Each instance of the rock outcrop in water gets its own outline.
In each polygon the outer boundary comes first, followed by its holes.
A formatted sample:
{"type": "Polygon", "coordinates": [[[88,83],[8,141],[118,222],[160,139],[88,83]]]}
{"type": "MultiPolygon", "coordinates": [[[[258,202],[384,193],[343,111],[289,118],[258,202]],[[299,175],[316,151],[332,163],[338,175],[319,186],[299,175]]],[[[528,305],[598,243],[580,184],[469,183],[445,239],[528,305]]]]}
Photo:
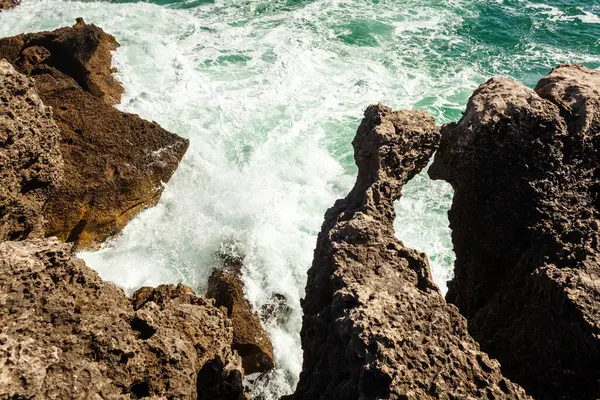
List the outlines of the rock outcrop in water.
{"type": "MultiPolygon", "coordinates": [[[[51,66],[40,64],[30,71],[36,82],[18,72],[6,60],[0,60],[0,288],[0,399],[76,399],[87,398],[126,399],[159,399],[242,400],[246,398],[240,356],[232,349],[233,329],[226,312],[184,286],[163,285],[155,289],[141,289],[130,301],[118,287],[104,281],[81,260],[73,256],[73,244],[63,243],[56,238],[43,238],[55,219],[68,218],[68,214],[53,214],[47,224],[48,210],[61,204],[68,210],[72,201],[90,202],[86,216],[93,225],[102,220],[101,207],[109,203],[120,207],[140,190],[136,179],[151,181],[158,176],[142,176],[161,170],[166,178],[171,175],[188,143],[137,116],[121,113],[83,89],[70,77],[51,66]],[[44,101],[54,105],[54,114],[44,101]],[[69,135],[80,135],[82,139],[71,139],[69,135]]],[[[161,192],[149,191],[156,199],[161,192]]]]}
{"type": "Polygon", "coordinates": [[[161,128],[157,123],[145,121],[136,115],[120,112],[109,104],[119,100],[122,88],[111,75],[111,52],[118,44],[114,38],[93,25],[87,25],[80,18],[75,26],[50,32],[21,35],[0,40],[0,58],[7,58],[15,67],[33,78],[39,95],[45,104],[53,108],[55,120],[60,130],[61,142],[60,146],[65,166],[63,183],[51,191],[43,211],[46,220],[46,236],[56,236],[63,241],[72,242],[80,249],[93,247],[119,232],[134,215],[144,208],[156,204],[163,189],[162,183],[168,181],[178,165],[188,146],[188,141],[161,128]]]}
{"type": "Polygon", "coordinates": [[[113,78],[112,57],[111,52],[117,49],[119,44],[114,37],[93,24],[86,24],[83,19],[79,18],[73,27],[65,27],[49,32],[22,34],[12,37],[0,39],[0,59],[5,58],[15,65],[23,73],[36,75],[36,68],[42,65],[51,67],[74,79],[82,89],[103,100],[109,104],[115,104],[120,102],[123,91],[122,85],[113,78]]]}
{"type": "Polygon", "coordinates": [[[273,347],[269,335],[262,326],[257,312],[253,310],[251,305],[244,295],[244,286],[241,276],[242,258],[226,255],[222,255],[224,267],[215,269],[209,278],[207,296],[215,300],[215,306],[226,308],[228,317],[232,319],[233,331],[233,337],[232,348],[238,352],[242,358],[244,371],[248,374],[259,372],[266,372],[274,367],[273,347]]]}
{"type": "Polygon", "coordinates": [[[492,79],[475,91],[462,119],[443,128],[440,149],[429,172],[432,177],[451,182],[455,192],[449,219],[456,256],[455,278],[449,283],[448,301],[457,305],[469,322],[469,331],[487,353],[500,360],[504,373],[539,399],[595,399],[600,397],[600,187],[600,72],[577,66],[560,66],[540,81],[534,91],[510,79],[492,79]]]}
{"type": "Polygon", "coordinates": [[[13,8],[20,4],[20,0],[0,0],[0,12],[13,8]]]}
{"type": "Polygon", "coordinates": [[[0,216],[0,242],[6,240],[21,240],[31,236],[44,236],[44,222],[40,215],[47,200],[48,193],[62,182],[64,165],[59,147],[60,135],[59,129],[53,119],[52,110],[43,103],[37,93],[33,81],[19,73],[6,60],[0,60],[0,216]]]}
{"type": "Polygon", "coordinates": [[[498,362],[489,358],[467,332],[467,324],[456,308],[446,303],[431,278],[426,255],[406,247],[396,239],[393,228],[394,202],[400,197],[402,186],[425,166],[438,144],[439,131],[430,115],[421,111],[395,111],[379,105],[367,109],[354,141],[355,157],[359,170],[356,184],[346,198],[338,201],[327,212],[317,243],[313,264],[308,273],[301,338],[304,351],[304,363],[298,386],[292,399],[465,399],[527,399],[524,390],[502,376],[498,362]]]}

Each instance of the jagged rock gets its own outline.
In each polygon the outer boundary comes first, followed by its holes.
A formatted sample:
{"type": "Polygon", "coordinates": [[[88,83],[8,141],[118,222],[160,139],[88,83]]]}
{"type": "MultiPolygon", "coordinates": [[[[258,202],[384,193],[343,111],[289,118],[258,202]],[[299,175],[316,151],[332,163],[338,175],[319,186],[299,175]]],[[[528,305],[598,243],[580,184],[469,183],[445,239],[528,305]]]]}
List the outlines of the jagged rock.
{"type": "Polygon", "coordinates": [[[161,295],[155,295],[135,310],[122,291],[113,285],[102,281],[96,273],[71,254],[71,246],[53,238],[0,243],[0,398],[74,399],[87,398],[132,399],[140,398],[163,399],[215,399],[244,400],[239,356],[231,351],[232,327],[224,312],[185,288],[162,287],[156,290],[161,295]]]}
{"type": "Polygon", "coordinates": [[[72,27],[65,27],[49,32],[23,34],[12,37],[0,39],[0,59],[5,58],[16,66],[22,73],[35,74],[34,69],[41,64],[53,67],[74,79],[81,88],[110,104],[115,104],[120,102],[123,91],[122,85],[113,77],[112,58],[111,51],[116,50],[119,44],[113,36],[92,24],[86,24],[82,18],[78,18],[76,24],[72,27]],[[39,57],[41,51],[44,57],[39,57]]]}
{"type": "MultiPolygon", "coordinates": [[[[37,90],[43,102],[54,109],[54,119],[59,127],[62,140],[59,146],[65,163],[63,184],[51,192],[43,211],[46,221],[46,236],[56,236],[63,241],[74,242],[77,248],[92,248],[119,232],[134,215],[144,208],[156,204],[163,190],[163,183],[169,180],[188,147],[188,141],[161,128],[157,123],[145,121],[135,115],[120,112],[99,98],[95,87],[104,87],[110,76],[110,50],[117,41],[99,28],[79,20],[75,27],[37,34],[21,35],[0,40],[0,58],[4,56],[28,72],[34,79],[37,90]]],[[[106,100],[109,92],[108,88],[101,97],[106,100]]]]}
{"type": "Polygon", "coordinates": [[[0,0],[0,12],[13,8],[20,4],[20,0],[0,0]]]}
{"type": "Polygon", "coordinates": [[[287,322],[291,314],[292,310],[288,302],[288,299],[283,295],[278,293],[274,293],[271,297],[270,301],[266,303],[261,306],[261,318],[268,323],[274,323],[283,324],[287,322]]]}
{"type": "Polygon", "coordinates": [[[425,166],[437,146],[440,135],[432,117],[423,111],[393,111],[385,106],[378,105],[368,107],[353,144],[359,173],[355,186],[345,199],[339,200],[327,211],[308,276],[301,337],[304,354],[303,370],[293,399],[521,399],[528,398],[523,390],[502,376],[498,362],[489,358],[467,332],[466,322],[455,307],[447,304],[432,281],[426,256],[403,245],[393,234],[394,202],[400,197],[402,186],[425,166]]]}
{"type": "Polygon", "coordinates": [[[244,287],[241,277],[242,258],[222,255],[224,263],[223,268],[215,269],[209,278],[207,296],[215,300],[215,305],[226,309],[228,316],[232,320],[233,330],[233,339],[232,348],[238,352],[242,358],[244,371],[248,374],[259,372],[266,372],[274,367],[273,349],[269,335],[262,326],[257,312],[253,311],[252,306],[244,295],[244,287]]]}
{"type": "Polygon", "coordinates": [[[19,73],[6,60],[0,60],[0,241],[9,240],[19,240],[44,234],[44,221],[40,216],[50,190],[62,181],[64,168],[62,156],[59,148],[60,132],[53,119],[51,109],[43,104],[35,89],[32,80],[19,73]]]}
{"type": "Polygon", "coordinates": [[[501,361],[503,372],[538,399],[595,399],[600,397],[600,271],[599,245],[600,175],[600,72],[577,66],[560,66],[538,83],[535,92],[510,79],[491,79],[474,92],[461,121],[443,127],[441,145],[429,172],[432,178],[443,179],[451,183],[455,191],[449,217],[456,258],[455,277],[449,284],[447,299],[458,306],[469,322],[469,331],[487,353],[501,361]]]}

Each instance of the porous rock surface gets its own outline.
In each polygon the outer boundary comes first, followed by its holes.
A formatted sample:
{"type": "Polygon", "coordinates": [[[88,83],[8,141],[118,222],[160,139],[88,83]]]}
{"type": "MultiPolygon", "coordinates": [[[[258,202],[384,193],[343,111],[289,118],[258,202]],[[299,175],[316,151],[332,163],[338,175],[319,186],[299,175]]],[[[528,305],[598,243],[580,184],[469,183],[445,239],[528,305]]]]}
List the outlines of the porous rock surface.
{"type": "Polygon", "coordinates": [[[468,334],[465,320],[454,306],[447,305],[431,278],[426,256],[403,245],[394,235],[394,201],[400,197],[402,186],[425,166],[437,146],[440,135],[432,117],[421,111],[395,111],[377,104],[368,108],[354,140],[355,158],[359,171],[355,186],[345,199],[338,200],[327,212],[317,243],[312,266],[308,273],[301,338],[304,351],[304,364],[297,389],[291,399],[520,399],[528,398],[523,390],[502,376],[498,362],[488,357],[468,334]]]}
{"type": "Polygon", "coordinates": [[[46,221],[46,236],[55,236],[64,241],[73,242],[78,249],[95,247],[121,230],[131,218],[144,208],[156,204],[163,190],[163,182],[168,182],[188,147],[189,141],[163,129],[156,123],[143,120],[136,115],[121,112],[110,105],[115,82],[110,73],[111,51],[117,45],[114,38],[93,25],[88,25],[80,19],[74,27],[62,28],[55,31],[23,35],[0,39],[0,58],[5,57],[16,67],[33,78],[39,95],[45,104],[52,107],[61,138],[60,147],[64,161],[64,178],[61,185],[51,192],[43,211],[46,221]]]}
{"type": "Polygon", "coordinates": [[[5,60],[0,60],[0,241],[9,240],[19,240],[44,234],[44,221],[40,216],[48,196],[48,192],[62,182],[64,165],[59,147],[60,135],[59,129],[52,117],[52,110],[43,104],[35,89],[33,81],[19,73],[5,60]]]}
{"type": "Polygon", "coordinates": [[[258,372],[266,372],[274,367],[273,349],[269,334],[262,326],[258,313],[254,310],[244,294],[244,286],[241,276],[242,258],[236,256],[222,255],[224,267],[215,269],[209,279],[208,284],[207,297],[214,299],[216,306],[226,309],[228,317],[232,320],[233,334],[232,348],[238,352],[242,358],[243,367],[246,374],[250,374],[258,372]]]}
{"type": "Polygon", "coordinates": [[[161,399],[244,399],[239,356],[231,352],[232,329],[229,321],[222,311],[187,288],[159,287],[149,301],[138,303],[136,309],[122,291],[112,284],[102,281],[96,273],[71,254],[71,245],[60,242],[55,238],[0,243],[0,398],[76,399],[85,398],[130,399],[140,398],[161,399]]]}
{"type": "Polygon", "coordinates": [[[450,181],[455,191],[449,218],[456,257],[455,276],[448,286],[447,300],[457,305],[469,322],[469,331],[487,353],[500,360],[504,373],[538,399],[595,399],[600,397],[600,216],[600,72],[572,64],[558,67],[540,81],[534,91],[510,79],[493,78],[474,91],[461,121],[443,127],[440,148],[429,171],[430,177],[450,181]]]}

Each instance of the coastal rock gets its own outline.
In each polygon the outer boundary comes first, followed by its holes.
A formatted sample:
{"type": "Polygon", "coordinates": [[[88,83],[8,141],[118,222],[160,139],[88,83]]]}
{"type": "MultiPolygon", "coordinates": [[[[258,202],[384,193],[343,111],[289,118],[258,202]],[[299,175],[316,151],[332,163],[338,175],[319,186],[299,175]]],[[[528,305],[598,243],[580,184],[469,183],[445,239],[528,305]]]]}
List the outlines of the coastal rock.
{"type": "Polygon", "coordinates": [[[0,40],[0,56],[11,60],[16,67],[27,71],[34,79],[36,88],[44,104],[53,108],[55,120],[60,130],[61,141],[60,146],[64,161],[64,178],[60,186],[51,191],[43,211],[46,221],[46,236],[55,236],[64,241],[73,242],[78,249],[95,247],[108,238],[120,232],[127,222],[142,209],[156,204],[163,190],[163,182],[168,182],[188,147],[189,141],[163,129],[156,123],[143,120],[136,115],[121,112],[108,104],[110,90],[99,92],[94,87],[111,87],[106,82],[110,79],[110,50],[117,44],[113,37],[104,33],[101,29],[80,20],[74,27],[38,34],[21,35],[0,40]]]}
{"type": "Polygon", "coordinates": [[[20,4],[20,0],[0,0],[0,12],[13,8],[20,4]]]}
{"type": "Polygon", "coordinates": [[[466,322],[455,307],[446,303],[432,280],[426,255],[405,247],[394,235],[393,221],[395,217],[394,202],[400,197],[402,186],[425,166],[439,143],[439,131],[430,115],[422,111],[394,111],[382,105],[368,107],[354,141],[355,158],[359,171],[355,186],[345,199],[338,200],[327,212],[317,243],[313,264],[308,273],[301,338],[304,351],[304,361],[299,383],[292,399],[509,399],[528,399],[523,390],[502,376],[498,362],[488,357],[468,334],[466,322]]]}
{"type": "Polygon", "coordinates": [[[241,360],[231,349],[232,327],[226,315],[209,301],[193,294],[189,288],[158,288],[159,295],[154,295],[135,310],[123,292],[112,284],[103,282],[96,273],[71,254],[71,246],[52,238],[0,243],[0,384],[0,398],[77,399],[86,398],[135,399],[214,399],[243,400],[241,360]]]}
{"type": "Polygon", "coordinates": [[[241,277],[242,258],[223,255],[224,268],[215,269],[209,278],[207,296],[215,300],[215,305],[226,309],[228,316],[232,320],[233,330],[233,337],[232,348],[238,352],[242,359],[244,371],[248,374],[259,372],[266,372],[274,367],[273,349],[269,335],[262,326],[257,312],[253,311],[252,306],[244,295],[244,287],[241,277]]]}
{"type": "Polygon", "coordinates": [[[474,92],[461,121],[443,127],[440,148],[429,171],[431,178],[448,180],[455,192],[449,218],[456,257],[455,276],[448,286],[447,300],[457,305],[469,322],[469,331],[485,351],[500,360],[504,374],[521,385],[537,399],[595,399],[600,397],[600,236],[600,73],[581,66],[558,66],[540,81],[534,91],[510,79],[491,79],[474,92]]]}
{"type": "Polygon", "coordinates": [[[117,49],[119,44],[113,36],[92,24],[86,24],[82,18],[78,18],[76,24],[72,27],[64,27],[53,31],[18,35],[14,37],[0,39],[0,59],[5,58],[12,63],[23,73],[36,75],[35,68],[42,64],[52,67],[73,78],[82,89],[110,104],[115,104],[120,102],[123,91],[122,85],[113,77],[112,58],[111,52],[117,49]]]}
{"type": "Polygon", "coordinates": [[[31,80],[18,72],[6,60],[0,60],[0,236],[0,241],[9,240],[21,240],[29,237],[44,236],[44,221],[41,215],[50,190],[57,186],[63,178],[63,159],[59,148],[60,134],[59,129],[53,119],[52,110],[43,104],[31,80]]]}

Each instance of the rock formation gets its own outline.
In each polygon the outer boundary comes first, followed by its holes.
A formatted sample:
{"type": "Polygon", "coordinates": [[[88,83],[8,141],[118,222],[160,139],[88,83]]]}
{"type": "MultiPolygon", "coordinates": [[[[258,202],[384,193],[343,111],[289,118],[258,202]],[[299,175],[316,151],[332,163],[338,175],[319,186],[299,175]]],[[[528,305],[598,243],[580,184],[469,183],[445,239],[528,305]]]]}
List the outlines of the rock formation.
{"type": "Polygon", "coordinates": [[[62,182],[64,165],[59,147],[60,135],[59,129],[53,119],[51,109],[43,104],[35,89],[33,81],[19,73],[6,60],[0,60],[0,216],[0,241],[9,240],[21,240],[31,236],[39,236],[44,234],[44,221],[40,217],[48,196],[48,192],[62,182]]]}
{"type": "Polygon", "coordinates": [[[498,362],[489,358],[467,332],[466,322],[455,307],[447,304],[432,281],[426,256],[403,245],[393,234],[394,202],[400,197],[402,186],[425,166],[437,146],[439,134],[432,117],[421,111],[393,111],[385,106],[378,105],[368,107],[353,144],[359,173],[355,186],[345,199],[339,200],[327,212],[317,243],[313,264],[308,273],[301,338],[304,351],[304,363],[298,386],[293,399],[455,399],[527,399],[524,390],[502,376],[498,362]]]}
{"type": "Polygon", "coordinates": [[[187,399],[206,398],[206,370],[214,369],[214,365],[221,365],[218,375],[212,377],[210,390],[217,390],[218,395],[212,399],[243,399],[242,376],[239,357],[231,351],[232,329],[229,321],[221,310],[189,290],[184,295],[172,290],[141,304],[135,310],[122,291],[111,284],[102,281],[96,273],[71,254],[71,245],[52,238],[0,243],[0,305],[0,398],[108,398],[121,399],[152,398],[187,399]]]}
{"type": "Polygon", "coordinates": [[[13,8],[20,4],[20,0],[0,0],[0,12],[13,8]]]}
{"type": "MultiPolygon", "coordinates": [[[[140,190],[137,179],[148,186],[147,192],[136,195],[158,197],[159,193],[149,190],[150,182],[162,173],[168,179],[188,143],[137,116],[121,113],[84,90],[70,77],[49,65],[38,64],[32,72],[35,82],[18,72],[6,60],[0,60],[0,267],[0,399],[70,399],[93,398],[120,399],[157,399],[242,400],[246,398],[240,357],[232,348],[232,325],[225,312],[184,286],[163,285],[155,289],[142,289],[130,301],[117,286],[102,281],[98,275],[73,255],[73,245],[61,242],[56,238],[43,238],[52,223],[69,214],[52,213],[50,224],[45,221],[48,211],[62,204],[68,211],[71,201],[89,202],[86,216],[95,227],[102,218],[98,211],[107,204],[120,207],[140,190]],[[55,115],[41,100],[54,105],[55,115]],[[82,139],[70,139],[70,135],[80,135],[82,139]]],[[[133,213],[140,208],[133,207],[126,212],[133,213]]],[[[35,54],[45,54],[39,47],[35,54]]]]}
{"type": "Polygon", "coordinates": [[[600,236],[600,72],[577,66],[560,66],[540,81],[534,91],[510,79],[491,79],[474,92],[461,121],[443,127],[440,148],[429,171],[431,177],[451,182],[455,192],[449,219],[456,256],[455,277],[449,284],[447,300],[456,305],[469,321],[469,331],[487,353],[500,360],[503,372],[538,399],[595,399],[600,397],[600,236]]]}
{"type": "Polygon", "coordinates": [[[22,34],[12,37],[0,39],[0,59],[5,58],[12,63],[22,72],[28,74],[35,74],[35,68],[42,64],[52,67],[73,78],[82,89],[103,100],[109,104],[115,104],[120,102],[123,91],[122,85],[113,78],[112,57],[111,52],[117,49],[119,44],[113,36],[92,24],[86,24],[82,18],[78,18],[74,27],[65,27],[49,32],[22,34]]]}
{"type": "Polygon", "coordinates": [[[216,306],[226,309],[228,317],[232,319],[233,331],[233,337],[232,348],[238,352],[242,358],[244,371],[248,374],[259,372],[266,372],[274,367],[273,349],[269,335],[262,326],[257,312],[253,311],[252,306],[244,295],[244,285],[241,278],[242,259],[238,257],[223,255],[224,266],[214,270],[209,279],[207,297],[214,299],[216,306]]]}
{"type": "Polygon", "coordinates": [[[143,120],[137,116],[121,112],[107,104],[120,99],[121,87],[111,76],[111,51],[118,45],[114,38],[93,25],[87,25],[80,18],[75,26],[42,33],[21,35],[0,40],[0,58],[5,57],[18,69],[32,76],[41,99],[54,110],[54,118],[60,130],[61,150],[65,164],[63,183],[51,192],[43,210],[47,223],[45,227],[47,236],[56,236],[62,240],[75,243],[78,249],[93,247],[119,232],[134,215],[144,208],[156,204],[163,189],[162,183],[169,180],[188,147],[188,141],[163,129],[156,123],[143,120]]]}

